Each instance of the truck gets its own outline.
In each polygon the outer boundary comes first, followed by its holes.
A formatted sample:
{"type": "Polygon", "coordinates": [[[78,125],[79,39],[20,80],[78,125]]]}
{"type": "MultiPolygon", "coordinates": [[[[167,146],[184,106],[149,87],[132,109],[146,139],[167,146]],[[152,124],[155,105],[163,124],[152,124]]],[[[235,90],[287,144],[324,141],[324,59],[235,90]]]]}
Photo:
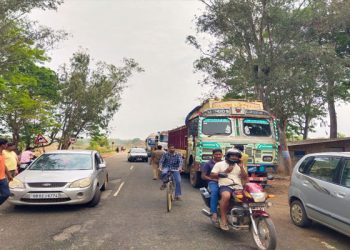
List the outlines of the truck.
{"type": "Polygon", "coordinates": [[[184,125],[168,131],[169,140],[167,144],[175,146],[177,152],[181,153],[184,159],[183,171],[190,174],[190,181],[193,187],[198,187],[202,186],[201,174],[200,167],[212,158],[212,150],[218,148],[222,149],[223,153],[237,145],[244,145],[244,152],[249,156],[247,168],[249,175],[249,181],[266,184],[268,179],[267,172],[268,168],[276,169],[278,161],[278,133],[276,121],[273,116],[263,109],[263,104],[259,101],[253,101],[229,99],[230,100],[209,99],[193,109],[187,116],[184,125]]]}
{"type": "Polygon", "coordinates": [[[168,148],[168,131],[160,131],[162,132],[158,132],[150,134],[146,139],[145,142],[146,151],[150,153],[151,151],[159,145],[161,145],[164,150],[167,150],[168,148]]]}

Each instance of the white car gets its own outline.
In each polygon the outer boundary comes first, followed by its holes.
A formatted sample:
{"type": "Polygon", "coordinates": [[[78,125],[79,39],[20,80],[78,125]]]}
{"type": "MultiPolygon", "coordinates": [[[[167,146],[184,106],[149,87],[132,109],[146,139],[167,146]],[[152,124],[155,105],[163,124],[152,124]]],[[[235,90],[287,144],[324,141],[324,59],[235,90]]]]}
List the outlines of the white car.
{"type": "Polygon", "coordinates": [[[131,162],[137,161],[146,162],[148,161],[148,154],[146,150],[142,148],[131,148],[129,152],[128,153],[128,161],[131,162]]]}
{"type": "Polygon", "coordinates": [[[73,151],[63,150],[43,154],[27,167],[28,168],[15,177],[13,181],[9,183],[11,195],[8,202],[17,205],[46,205],[69,204],[87,204],[90,206],[95,206],[100,202],[101,191],[106,189],[108,182],[108,174],[105,162],[97,151],[73,151]]]}

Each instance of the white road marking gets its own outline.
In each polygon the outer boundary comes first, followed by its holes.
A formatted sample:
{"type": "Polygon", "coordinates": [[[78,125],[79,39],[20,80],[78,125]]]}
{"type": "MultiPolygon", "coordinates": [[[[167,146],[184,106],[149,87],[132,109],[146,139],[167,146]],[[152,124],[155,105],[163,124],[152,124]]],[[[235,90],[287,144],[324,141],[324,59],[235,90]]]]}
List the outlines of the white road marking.
{"type": "Polygon", "coordinates": [[[322,241],[321,244],[322,244],[328,249],[335,249],[337,248],[331,245],[326,242],[322,241]]]}
{"type": "Polygon", "coordinates": [[[131,165],[130,170],[133,170],[134,166],[132,166],[131,165]]]}
{"type": "Polygon", "coordinates": [[[116,197],[119,193],[121,190],[121,189],[123,186],[125,182],[122,182],[118,189],[113,196],[116,197]]]}

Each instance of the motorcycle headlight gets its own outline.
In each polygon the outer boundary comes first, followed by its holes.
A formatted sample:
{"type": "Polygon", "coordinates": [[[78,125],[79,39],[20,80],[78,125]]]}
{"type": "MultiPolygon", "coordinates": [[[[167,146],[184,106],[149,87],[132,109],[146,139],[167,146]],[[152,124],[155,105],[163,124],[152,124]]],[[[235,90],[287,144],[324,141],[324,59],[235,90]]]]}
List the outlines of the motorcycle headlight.
{"type": "Polygon", "coordinates": [[[25,188],[24,183],[18,179],[16,178],[14,178],[9,184],[10,189],[21,189],[25,188]]]}
{"type": "Polygon", "coordinates": [[[258,193],[251,193],[252,198],[253,196],[254,202],[265,202],[267,195],[265,192],[260,192],[258,193]]]}
{"type": "Polygon", "coordinates": [[[91,182],[91,178],[85,178],[83,179],[82,179],[72,182],[70,186],[68,187],[73,188],[85,188],[91,185],[92,181],[91,182]]]}

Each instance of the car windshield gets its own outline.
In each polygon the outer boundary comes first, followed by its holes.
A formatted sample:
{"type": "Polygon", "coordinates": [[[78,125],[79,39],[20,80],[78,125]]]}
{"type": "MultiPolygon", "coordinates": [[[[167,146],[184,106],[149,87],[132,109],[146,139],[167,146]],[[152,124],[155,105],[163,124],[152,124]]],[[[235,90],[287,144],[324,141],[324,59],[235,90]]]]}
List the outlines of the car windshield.
{"type": "Polygon", "coordinates": [[[146,153],[145,149],[139,148],[133,148],[135,149],[131,149],[131,153],[146,153]]]}
{"type": "Polygon", "coordinates": [[[203,125],[202,130],[203,134],[208,135],[230,135],[232,132],[231,126],[231,122],[229,119],[225,118],[207,118],[203,120],[203,125]]]}
{"type": "Polygon", "coordinates": [[[67,170],[92,170],[92,160],[90,154],[44,154],[30,166],[30,170],[54,171],[67,170]]]}
{"type": "Polygon", "coordinates": [[[271,136],[271,128],[270,123],[268,120],[264,119],[245,119],[243,122],[243,126],[245,135],[250,136],[258,136],[267,137],[271,136]]]}

